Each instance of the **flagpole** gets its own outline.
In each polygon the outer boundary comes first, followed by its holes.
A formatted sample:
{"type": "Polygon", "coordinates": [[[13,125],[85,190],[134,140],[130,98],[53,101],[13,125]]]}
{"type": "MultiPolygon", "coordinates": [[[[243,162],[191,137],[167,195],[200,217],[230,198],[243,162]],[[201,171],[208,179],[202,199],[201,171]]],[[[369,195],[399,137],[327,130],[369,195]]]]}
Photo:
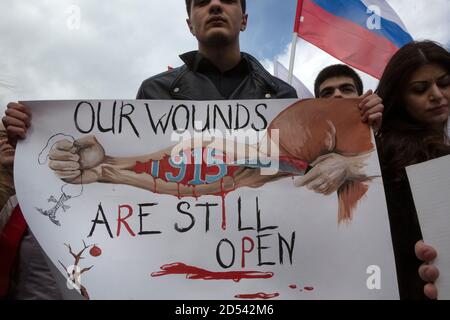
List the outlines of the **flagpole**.
{"type": "Polygon", "coordinates": [[[295,31],[293,34],[293,35],[291,47],[290,60],[288,76],[288,83],[291,84],[292,84],[293,72],[295,59],[296,47],[298,35],[295,31]]]}
{"type": "Polygon", "coordinates": [[[291,47],[290,60],[288,78],[288,84],[292,84],[293,73],[295,58],[297,40],[298,36],[298,32],[300,25],[301,14],[303,6],[303,0],[298,0],[296,15],[294,26],[294,30],[293,35],[291,47]]]}

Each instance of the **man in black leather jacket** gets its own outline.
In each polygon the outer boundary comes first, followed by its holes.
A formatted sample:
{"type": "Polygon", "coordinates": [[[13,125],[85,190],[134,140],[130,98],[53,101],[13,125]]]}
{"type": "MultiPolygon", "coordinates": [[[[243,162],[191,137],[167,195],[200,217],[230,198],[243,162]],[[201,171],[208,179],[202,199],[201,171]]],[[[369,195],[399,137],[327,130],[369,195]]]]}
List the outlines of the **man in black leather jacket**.
{"type": "Polygon", "coordinates": [[[187,23],[191,32],[196,38],[198,42],[198,51],[189,52],[179,56],[185,64],[178,68],[159,74],[144,81],[137,94],[137,99],[166,99],[203,100],[289,98],[297,98],[296,92],[291,86],[279,79],[274,77],[267,72],[253,56],[240,52],[239,37],[240,32],[245,30],[248,16],[245,11],[246,0],[186,0],[186,4],[188,15],[187,23]]]}

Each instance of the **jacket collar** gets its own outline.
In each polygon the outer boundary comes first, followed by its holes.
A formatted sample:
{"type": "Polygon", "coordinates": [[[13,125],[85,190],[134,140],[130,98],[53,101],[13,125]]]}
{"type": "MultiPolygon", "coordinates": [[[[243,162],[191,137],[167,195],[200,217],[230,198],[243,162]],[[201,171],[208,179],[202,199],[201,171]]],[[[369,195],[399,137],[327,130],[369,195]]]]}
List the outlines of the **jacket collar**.
{"type": "MultiPolygon", "coordinates": [[[[186,65],[191,71],[196,72],[203,66],[207,66],[208,69],[211,65],[211,68],[219,70],[212,63],[197,51],[193,51],[182,55],[180,55],[180,57],[186,65]]],[[[250,64],[246,55],[241,54],[241,59],[238,65],[244,63],[246,64],[242,65],[249,70],[247,71],[251,71],[250,66],[250,64]]],[[[232,68],[231,69],[231,70],[235,68],[236,66],[232,68]]]]}
{"type": "MultiPolygon", "coordinates": [[[[270,91],[274,92],[278,91],[279,87],[273,80],[270,74],[258,61],[258,60],[249,54],[244,52],[241,53],[242,58],[247,61],[250,73],[254,73],[259,79],[263,81],[270,91]]],[[[195,72],[202,57],[196,49],[195,51],[191,51],[180,55],[180,59],[184,62],[188,69],[195,72]]]]}

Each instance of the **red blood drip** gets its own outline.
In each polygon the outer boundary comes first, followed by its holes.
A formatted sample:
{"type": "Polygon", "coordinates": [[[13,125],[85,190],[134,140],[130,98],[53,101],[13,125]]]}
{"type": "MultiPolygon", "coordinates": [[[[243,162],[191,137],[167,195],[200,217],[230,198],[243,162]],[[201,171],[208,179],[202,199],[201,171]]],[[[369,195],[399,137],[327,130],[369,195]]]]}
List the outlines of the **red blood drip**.
{"type": "Polygon", "coordinates": [[[314,289],[314,287],[313,287],[308,286],[303,288],[307,291],[313,291],[314,289]]]}
{"type": "Polygon", "coordinates": [[[152,192],[157,193],[157,184],[156,179],[157,178],[153,177],[154,185],[154,191],[152,192]]]}
{"type": "Polygon", "coordinates": [[[185,263],[175,262],[177,263],[167,264],[160,267],[161,271],[151,273],[151,277],[157,277],[161,276],[177,274],[181,274],[186,275],[186,279],[203,280],[231,280],[237,282],[243,279],[265,279],[272,278],[274,274],[273,272],[245,271],[237,271],[219,272],[215,272],[184,264],[185,263]]]}
{"type": "Polygon", "coordinates": [[[223,183],[223,177],[220,182],[221,191],[220,195],[222,200],[222,224],[221,226],[223,230],[226,230],[226,208],[225,199],[226,193],[224,192],[223,183]]]}
{"type": "Polygon", "coordinates": [[[178,199],[181,199],[180,187],[180,183],[177,183],[177,187],[178,197],[177,195],[178,199]]]}
{"type": "Polygon", "coordinates": [[[198,199],[198,197],[196,193],[196,187],[197,186],[193,185],[193,196],[197,201],[198,199]]]}
{"type": "Polygon", "coordinates": [[[222,230],[226,230],[226,224],[227,226],[226,219],[226,210],[225,205],[226,207],[225,200],[225,194],[223,194],[221,195],[222,203],[222,226],[221,224],[222,230]]]}
{"type": "Polygon", "coordinates": [[[297,287],[297,285],[293,284],[289,285],[289,288],[294,289],[298,288],[297,287]]]}
{"type": "Polygon", "coordinates": [[[239,294],[235,295],[235,298],[242,299],[271,299],[279,296],[281,294],[277,293],[273,293],[269,294],[268,293],[258,292],[260,293],[250,294],[239,294]]]}

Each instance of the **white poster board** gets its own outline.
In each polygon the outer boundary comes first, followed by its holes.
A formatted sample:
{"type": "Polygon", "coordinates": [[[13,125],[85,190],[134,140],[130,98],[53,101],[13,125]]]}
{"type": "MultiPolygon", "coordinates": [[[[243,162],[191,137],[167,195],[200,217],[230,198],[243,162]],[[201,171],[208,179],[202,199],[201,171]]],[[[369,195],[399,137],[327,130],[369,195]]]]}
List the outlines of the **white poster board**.
{"type": "Polygon", "coordinates": [[[450,156],[446,156],[411,166],[406,168],[423,237],[424,241],[435,248],[438,253],[437,259],[433,262],[439,270],[440,274],[436,282],[438,289],[438,299],[450,299],[450,156]]]}
{"type": "Polygon", "coordinates": [[[32,109],[33,123],[25,140],[18,144],[15,163],[15,180],[19,202],[29,225],[40,244],[56,267],[69,278],[84,297],[94,299],[398,299],[398,293],[394,259],[384,193],[376,150],[370,129],[361,122],[356,100],[334,99],[330,100],[198,101],[32,101],[23,103],[32,109]],[[219,129],[222,135],[212,141],[227,141],[247,135],[241,142],[249,153],[230,154],[231,148],[223,152],[208,145],[186,148],[170,154],[179,137],[173,130],[187,128],[183,141],[194,141],[194,130],[219,129]],[[264,151],[262,136],[278,142],[280,147],[264,151]],[[234,136],[226,137],[225,127],[241,129],[234,136]],[[184,165],[182,159],[195,159],[199,149],[201,161],[184,165]],[[254,149],[265,156],[254,162],[254,149]],[[279,170],[269,174],[273,166],[279,170]],[[213,158],[219,162],[205,163],[213,158]]]}

